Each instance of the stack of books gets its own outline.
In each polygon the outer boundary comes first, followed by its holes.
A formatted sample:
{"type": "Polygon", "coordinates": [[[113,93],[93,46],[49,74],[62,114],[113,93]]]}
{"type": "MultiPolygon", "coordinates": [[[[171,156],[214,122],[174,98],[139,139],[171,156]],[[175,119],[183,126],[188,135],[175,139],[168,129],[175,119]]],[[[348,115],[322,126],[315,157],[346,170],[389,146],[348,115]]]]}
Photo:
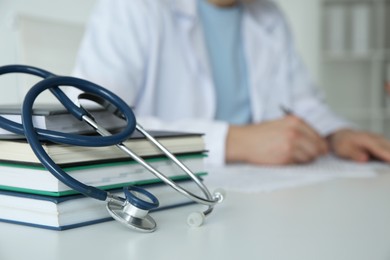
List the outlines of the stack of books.
{"type": "MultiPolygon", "coordinates": [[[[105,202],[86,197],[71,189],[62,183],[43,167],[25,139],[16,138],[8,139],[13,134],[4,132],[7,139],[0,139],[0,221],[58,230],[63,230],[111,220],[110,216],[105,207],[105,202]]],[[[131,185],[136,185],[144,187],[159,199],[161,209],[190,204],[190,200],[180,194],[164,183],[118,148],[114,146],[102,147],[83,147],[66,145],[44,142],[43,146],[48,155],[65,171],[72,177],[87,185],[97,187],[115,194],[123,196],[122,188],[131,185]]],[[[206,175],[204,167],[204,160],[206,153],[202,134],[150,131],[151,134],[173,153],[199,177],[206,175]]],[[[185,188],[196,194],[200,195],[199,190],[194,182],[177,166],[170,160],[157,148],[139,133],[135,132],[124,144],[134,152],[142,157],[155,168],[170,178],[179,182],[185,188]]],[[[49,128],[41,124],[40,127],[49,128]]],[[[47,113],[46,120],[50,117],[47,113]]]]}

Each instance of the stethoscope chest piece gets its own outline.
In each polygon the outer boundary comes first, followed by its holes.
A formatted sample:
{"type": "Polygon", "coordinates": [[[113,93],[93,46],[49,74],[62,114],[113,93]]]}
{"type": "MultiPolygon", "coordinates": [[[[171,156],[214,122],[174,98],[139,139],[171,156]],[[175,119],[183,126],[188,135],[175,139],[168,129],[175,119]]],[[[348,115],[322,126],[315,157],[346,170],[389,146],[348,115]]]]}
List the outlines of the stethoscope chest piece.
{"type": "Polygon", "coordinates": [[[121,198],[117,198],[108,200],[106,207],[111,216],[116,220],[126,226],[132,229],[143,232],[151,232],[155,231],[157,226],[155,220],[148,214],[150,210],[158,207],[159,203],[156,197],[147,191],[140,188],[133,186],[124,188],[126,199],[121,198]]]}

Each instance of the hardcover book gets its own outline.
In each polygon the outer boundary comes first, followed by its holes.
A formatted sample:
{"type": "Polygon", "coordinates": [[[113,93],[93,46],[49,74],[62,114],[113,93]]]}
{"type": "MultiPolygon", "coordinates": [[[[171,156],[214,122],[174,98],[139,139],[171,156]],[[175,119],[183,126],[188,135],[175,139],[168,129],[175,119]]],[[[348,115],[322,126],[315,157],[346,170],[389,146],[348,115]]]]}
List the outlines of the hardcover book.
{"type": "MultiPolygon", "coordinates": [[[[65,166],[71,166],[83,164],[91,164],[96,163],[117,161],[130,160],[130,157],[116,146],[94,147],[75,146],[46,142],[42,144],[46,152],[58,165],[65,166]]],[[[187,154],[204,152],[205,146],[202,134],[192,133],[184,133],[161,131],[149,131],[149,133],[165,146],[168,150],[175,154],[187,154]]],[[[0,140],[0,161],[7,162],[17,162],[27,164],[36,164],[40,165],[40,161],[35,155],[27,141],[22,138],[17,140],[0,140]]],[[[163,153],[140,133],[135,131],[131,137],[123,143],[128,147],[128,148],[140,156],[145,157],[152,157],[161,156],[163,153]]]]}
{"type": "MultiPolygon", "coordinates": [[[[80,194],[59,197],[55,197],[0,190],[0,221],[4,222],[24,225],[55,230],[64,230],[113,220],[106,209],[105,202],[90,198],[80,194]]],[[[144,185],[140,186],[145,188],[159,199],[160,205],[156,210],[162,210],[192,204],[192,201],[179,193],[166,184],[158,183],[160,184],[144,185]]],[[[178,183],[184,188],[188,189],[195,194],[200,195],[200,190],[193,181],[186,180],[178,183]]],[[[122,189],[110,190],[111,193],[124,197],[122,189]]]]}
{"type": "MultiPolygon", "coordinates": [[[[97,187],[105,190],[137,184],[145,184],[161,182],[159,179],[141,165],[134,161],[124,161],[120,162],[116,162],[67,167],[63,168],[71,177],[87,185],[97,187]]],[[[61,196],[78,193],[71,189],[60,181],[42,166],[29,165],[5,163],[0,163],[0,189],[14,191],[51,196],[61,196]]],[[[176,180],[188,178],[187,174],[178,167],[170,160],[164,157],[145,159],[149,164],[169,178],[176,180]]],[[[196,174],[200,176],[205,174],[204,163],[203,162],[205,155],[201,154],[181,156],[178,157],[186,166],[196,174]]]]}

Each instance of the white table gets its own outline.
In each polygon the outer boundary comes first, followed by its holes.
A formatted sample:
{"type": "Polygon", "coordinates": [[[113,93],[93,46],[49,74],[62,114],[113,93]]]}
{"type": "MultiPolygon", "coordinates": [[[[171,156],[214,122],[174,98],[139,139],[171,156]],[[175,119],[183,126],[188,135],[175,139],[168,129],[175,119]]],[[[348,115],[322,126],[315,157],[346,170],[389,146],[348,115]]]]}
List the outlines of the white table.
{"type": "Polygon", "coordinates": [[[382,174],[378,177],[366,179],[338,179],[299,188],[294,188],[268,193],[249,194],[230,192],[225,202],[217,208],[201,228],[189,228],[186,224],[186,218],[189,213],[202,207],[191,206],[155,213],[154,216],[159,226],[157,231],[150,234],[138,233],[127,229],[114,221],[61,232],[0,223],[0,260],[27,259],[47,260],[104,259],[135,259],[139,260],[184,259],[255,259],[342,260],[390,260],[390,174],[382,174]]]}

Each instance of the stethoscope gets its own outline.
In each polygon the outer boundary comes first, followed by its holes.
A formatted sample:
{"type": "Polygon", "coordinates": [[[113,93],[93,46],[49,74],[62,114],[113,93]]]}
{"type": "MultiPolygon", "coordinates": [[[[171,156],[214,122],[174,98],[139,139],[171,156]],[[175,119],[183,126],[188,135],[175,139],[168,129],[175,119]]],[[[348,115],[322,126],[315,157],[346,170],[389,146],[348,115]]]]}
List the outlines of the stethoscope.
{"type": "Polygon", "coordinates": [[[86,185],[71,177],[54,162],[42,147],[40,140],[46,140],[57,143],[80,146],[88,146],[93,147],[115,145],[172,188],[197,203],[209,206],[204,212],[192,212],[187,219],[187,223],[191,226],[199,226],[203,224],[205,216],[211,213],[215,205],[224,199],[223,191],[216,191],[212,194],[200,179],[153,137],[138,124],[131,108],[119,97],[105,88],[86,80],[67,76],[58,76],[48,71],[34,67],[22,65],[9,65],[0,67],[0,75],[11,73],[20,73],[33,75],[43,78],[29,90],[24,99],[22,106],[22,124],[17,123],[0,116],[0,127],[17,134],[25,136],[35,154],[45,168],[58,179],[71,188],[91,198],[107,202],[106,207],[108,211],[113,218],[126,226],[140,231],[151,232],[155,230],[157,226],[155,220],[149,215],[149,211],[159,206],[159,201],[154,195],[138,186],[131,186],[124,188],[125,198],[113,194],[95,187],[86,185]],[[44,129],[34,128],[32,117],[33,105],[38,96],[45,90],[49,90],[73,116],[91,126],[101,136],[89,136],[65,133],[44,129]],[[197,185],[203,193],[204,197],[197,196],[182,187],[151,166],[122,143],[136,130],[139,131],[152,143],[160,149],[163,153],[183,170],[197,185]],[[68,86],[77,88],[85,93],[79,94],[79,98],[97,103],[126,121],[126,126],[119,132],[113,134],[98,125],[91,114],[80,104],[76,104],[61,90],[59,86],[68,86]]]}

